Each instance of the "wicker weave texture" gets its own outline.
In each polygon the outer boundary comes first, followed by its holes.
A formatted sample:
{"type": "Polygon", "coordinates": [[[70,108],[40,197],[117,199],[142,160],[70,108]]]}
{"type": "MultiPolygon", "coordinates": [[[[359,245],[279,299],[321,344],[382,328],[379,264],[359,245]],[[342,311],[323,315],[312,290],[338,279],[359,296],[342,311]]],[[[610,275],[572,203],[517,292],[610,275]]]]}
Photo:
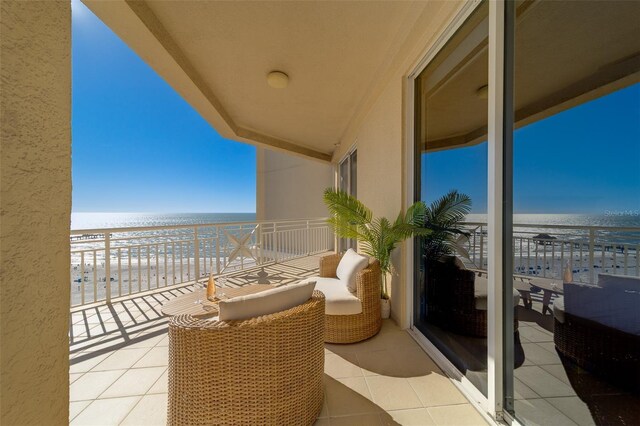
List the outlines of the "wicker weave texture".
{"type": "MultiPolygon", "coordinates": [[[[381,285],[381,270],[378,260],[373,260],[365,269],[356,275],[356,285],[357,289],[356,296],[360,299],[362,306],[362,313],[353,315],[326,315],[325,336],[325,342],[332,343],[352,343],[361,341],[376,335],[382,326],[380,297],[381,285]]],[[[336,270],[342,255],[336,254],[322,257],[320,261],[320,277],[336,278],[336,270]]]]}
{"type": "Polygon", "coordinates": [[[611,382],[636,392],[640,392],[640,336],[629,334],[580,317],[565,312],[565,321],[561,322],[554,318],[554,342],[558,351],[579,366],[611,382]]]}
{"type": "Polygon", "coordinates": [[[315,291],[309,302],[285,311],[248,320],[227,322],[199,320],[187,315],[174,316],[169,323],[169,356],[168,425],[309,425],[314,423],[322,408],[323,394],[324,348],[323,341],[325,299],[321,292],[315,291]]]}
{"type": "Polygon", "coordinates": [[[321,257],[319,264],[319,276],[327,278],[336,278],[337,268],[342,257],[342,254],[334,254],[321,257]]]}
{"type": "MultiPolygon", "coordinates": [[[[435,264],[430,267],[427,276],[426,287],[427,317],[428,321],[445,329],[459,334],[480,337],[487,337],[487,311],[475,309],[475,272],[467,270],[461,270],[450,264],[435,264]]],[[[517,307],[514,307],[514,332],[518,330],[518,323],[517,307]]]]}

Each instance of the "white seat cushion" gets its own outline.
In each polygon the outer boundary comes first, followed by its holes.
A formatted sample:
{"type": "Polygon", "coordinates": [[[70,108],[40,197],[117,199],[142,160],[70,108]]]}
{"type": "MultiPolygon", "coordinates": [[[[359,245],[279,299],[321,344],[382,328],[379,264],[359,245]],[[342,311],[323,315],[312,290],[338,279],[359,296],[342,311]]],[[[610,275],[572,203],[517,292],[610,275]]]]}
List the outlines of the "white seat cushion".
{"type": "Polygon", "coordinates": [[[356,286],[356,274],[367,267],[369,262],[368,258],[357,253],[353,249],[349,249],[342,257],[337,267],[336,274],[337,278],[346,283],[349,290],[353,292],[357,291],[356,286]]]}
{"type": "Polygon", "coordinates": [[[219,301],[219,321],[225,321],[248,319],[283,311],[302,304],[311,298],[315,285],[314,280],[306,280],[303,282],[284,286],[245,296],[240,296],[225,300],[219,301]]]}
{"type": "Polygon", "coordinates": [[[362,305],[360,300],[352,293],[348,289],[344,282],[336,278],[311,277],[304,281],[316,281],[315,289],[325,294],[325,315],[350,315],[362,313],[362,305]]]}

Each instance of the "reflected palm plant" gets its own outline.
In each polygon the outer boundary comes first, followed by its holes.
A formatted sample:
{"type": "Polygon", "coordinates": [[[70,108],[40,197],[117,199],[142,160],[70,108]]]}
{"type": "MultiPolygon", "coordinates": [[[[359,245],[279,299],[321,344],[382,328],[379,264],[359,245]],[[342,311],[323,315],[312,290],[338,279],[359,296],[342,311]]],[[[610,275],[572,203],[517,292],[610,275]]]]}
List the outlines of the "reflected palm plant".
{"type": "Polygon", "coordinates": [[[424,226],[427,208],[424,203],[418,202],[409,207],[404,215],[401,211],[394,222],[384,217],[373,218],[372,211],[356,198],[344,192],[329,188],[324,191],[324,201],[331,215],[328,222],[336,235],[342,238],[355,239],[361,243],[360,247],[362,252],[378,260],[382,271],[382,279],[381,298],[388,299],[387,276],[392,270],[391,254],[398,244],[413,235],[427,236],[432,231],[424,226]]]}
{"type": "Polygon", "coordinates": [[[466,215],[470,212],[472,203],[470,197],[455,190],[451,191],[431,203],[426,209],[423,222],[421,226],[430,231],[421,238],[422,254],[427,262],[437,261],[446,255],[459,254],[468,258],[468,253],[463,244],[470,234],[462,228],[466,215]]]}

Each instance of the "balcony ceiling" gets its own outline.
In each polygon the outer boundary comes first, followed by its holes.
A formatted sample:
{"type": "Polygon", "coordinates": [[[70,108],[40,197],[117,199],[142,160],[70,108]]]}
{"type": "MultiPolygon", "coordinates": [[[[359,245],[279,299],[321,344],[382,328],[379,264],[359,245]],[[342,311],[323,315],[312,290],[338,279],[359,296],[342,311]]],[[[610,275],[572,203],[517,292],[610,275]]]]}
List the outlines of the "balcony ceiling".
{"type": "Polygon", "coordinates": [[[385,71],[420,14],[427,8],[438,8],[433,2],[299,2],[110,1],[83,0],[86,5],[164,78],[226,138],[260,144],[328,161],[336,145],[340,141],[352,118],[376,82],[385,71]],[[266,75],[273,70],[280,70],[290,75],[289,87],[278,90],[267,86],[266,75]]]}
{"type": "MultiPolygon", "coordinates": [[[[515,117],[518,128],[626,87],[640,81],[640,1],[598,2],[574,2],[524,1],[518,9],[515,43],[515,117]]],[[[477,96],[476,91],[488,83],[487,21],[478,19],[477,31],[469,31],[469,39],[473,38],[474,42],[452,43],[443,50],[444,56],[451,55],[465,58],[456,63],[437,58],[433,67],[426,69],[423,75],[423,128],[428,132],[422,134],[423,149],[433,151],[483,142],[487,137],[487,100],[477,96]]]]}

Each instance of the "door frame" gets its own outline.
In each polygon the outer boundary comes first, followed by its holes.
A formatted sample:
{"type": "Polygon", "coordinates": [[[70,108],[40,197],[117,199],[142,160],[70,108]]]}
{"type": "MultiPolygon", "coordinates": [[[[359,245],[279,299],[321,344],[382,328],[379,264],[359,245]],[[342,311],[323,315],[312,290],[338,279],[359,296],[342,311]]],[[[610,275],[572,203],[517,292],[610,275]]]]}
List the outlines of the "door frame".
{"type": "MultiPolygon", "coordinates": [[[[357,150],[357,138],[356,140],[339,160],[336,165],[336,179],[335,186],[337,190],[341,190],[340,184],[341,174],[341,165],[346,161],[348,162],[347,166],[348,174],[348,181],[346,186],[348,190],[347,192],[349,195],[353,195],[351,192],[351,181],[352,177],[351,173],[352,169],[351,166],[352,156],[357,150]]],[[[346,251],[349,247],[344,246],[346,239],[336,237],[336,242],[337,252],[341,252],[346,251]]],[[[355,247],[357,247],[357,241],[353,240],[351,241],[355,241],[355,247]]],[[[357,187],[356,188],[356,198],[357,196],[357,187]]],[[[357,185],[357,179],[355,184],[357,185]]]]}
{"type": "MultiPolygon", "coordinates": [[[[505,0],[488,0],[489,4],[489,59],[488,140],[488,230],[490,238],[488,274],[491,278],[488,284],[488,334],[487,338],[488,356],[487,381],[488,393],[486,398],[414,325],[414,286],[416,272],[414,266],[414,238],[404,242],[405,262],[405,276],[409,278],[405,294],[406,317],[402,319],[409,325],[409,333],[422,347],[465,395],[488,419],[503,420],[513,424],[518,424],[509,414],[505,415],[503,408],[505,384],[504,377],[505,345],[510,340],[504,338],[504,287],[507,283],[503,280],[505,252],[508,248],[504,245],[505,226],[510,227],[511,217],[505,225],[505,211],[502,206],[506,191],[507,201],[512,196],[505,189],[505,181],[513,179],[511,175],[505,177],[505,172],[510,173],[512,159],[505,159],[509,153],[504,151],[505,133],[509,131],[505,124],[505,110],[511,106],[505,103],[505,0]]],[[[405,125],[404,156],[405,168],[405,209],[420,197],[416,192],[416,173],[415,160],[420,153],[416,153],[415,87],[418,76],[483,1],[473,0],[464,4],[433,45],[428,50],[405,79],[404,107],[405,125]]]]}

